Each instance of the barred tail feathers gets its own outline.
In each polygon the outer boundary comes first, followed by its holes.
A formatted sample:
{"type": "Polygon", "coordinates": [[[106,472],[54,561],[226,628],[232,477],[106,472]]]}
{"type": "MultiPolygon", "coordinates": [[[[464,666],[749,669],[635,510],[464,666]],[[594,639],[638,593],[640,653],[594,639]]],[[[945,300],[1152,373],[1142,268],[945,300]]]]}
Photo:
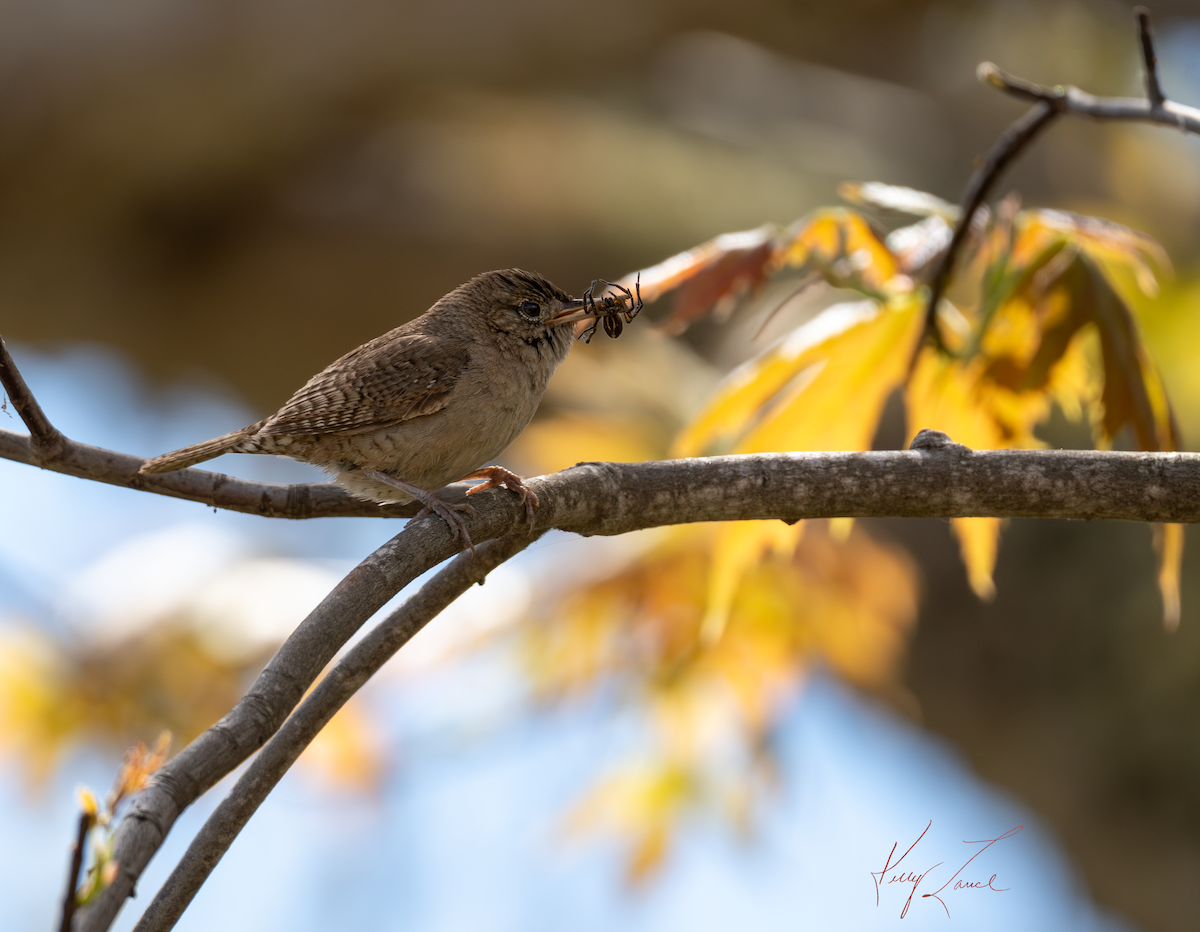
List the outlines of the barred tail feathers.
{"type": "Polygon", "coordinates": [[[171,472],[192,466],[216,457],[232,450],[255,433],[262,424],[256,424],[249,427],[197,444],[150,459],[138,471],[142,474],[154,474],[171,472]]]}

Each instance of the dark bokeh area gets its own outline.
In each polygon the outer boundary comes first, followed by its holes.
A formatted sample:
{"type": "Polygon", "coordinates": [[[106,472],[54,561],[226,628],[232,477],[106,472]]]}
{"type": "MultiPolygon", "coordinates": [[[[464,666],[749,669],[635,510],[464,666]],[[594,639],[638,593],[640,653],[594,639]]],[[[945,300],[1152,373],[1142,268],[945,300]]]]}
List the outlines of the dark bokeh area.
{"type": "MultiPolygon", "coordinates": [[[[228,386],[264,415],[335,356],[423,311],[435,298],[480,270],[514,265],[537,269],[577,295],[593,277],[615,277],[726,231],[790,220],[835,199],[838,181],[876,179],[915,186],[956,201],[976,158],[1023,108],[974,80],[975,64],[987,58],[1026,78],[1109,94],[1141,92],[1130,3],[894,0],[588,3],[539,0],[426,4],[374,0],[164,4],[147,0],[7,0],[0,9],[0,331],[9,342],[45,347],[92,341],[118,350],[158,386],[183,380],[228,386]]],[[[926,726],[957,743],[982,775],[1024,799],[1058,831],[1098,900],[1147,930],[1191,929],[1200,910],[1200,765],[1196,729],[1200,708],[1200,564],[1195,542],[1186,559],[1182,629],[1169,637],[1160,627],[1148,528],[1016,521],[1002,540],[996,603],[982,606],[969,592],[948,528],[936,522],[883,523],[882,531],[906,542],[924,567],[923,608],[908,675],[926,726]]],[[[1158,128],[1065,122],[1052,128],[1001,183],[1031,204],[1066,207],[1128,223],[1162,239],[1186,282],[1198,263],[1199,161],[1193,141],[1158,128]]],[[[1200,18],[1193,2],[1154,4],[1167,94],[1200,104],[1200,18]]],[[[1192,445],[1199,416],[1186,355],[1166,372],[1192,445]]],[[[1066,445],[1086,445],[1087,437],[1054,424],[1046,436],[1066,445]]]]}

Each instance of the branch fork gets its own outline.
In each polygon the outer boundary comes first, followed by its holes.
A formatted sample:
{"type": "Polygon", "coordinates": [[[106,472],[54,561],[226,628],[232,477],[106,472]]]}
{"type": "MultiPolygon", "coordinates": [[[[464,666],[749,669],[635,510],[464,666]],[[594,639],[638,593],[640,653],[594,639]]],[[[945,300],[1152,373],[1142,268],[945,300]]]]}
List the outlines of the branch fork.
{"type": "Polygon", "coordinates": [[[1137,19],[1146,96],[1142,98],[1114,98],[1098,97],[1071,86],[1044,86],[1010,74],[989,61],[978,65],[977,76],[981,81],[1015,98],[1033,102],[1034,106],[1010,125],[982,159],[969,181],[960,204],[960,215],[951,241],[930,278],[924,336],[944,352],[945,348],[937,323],[937,310],[974,217],[1003,171],[1056,116],[1068,114],[1086,117],[1099,121],[1142,121],[1173,127],[1187,133],[1200,134],[1200,109],[1176,103],[1165,96],[1159,78],[1149,13],[1143,6],[1134,10],[1137,19]]]}

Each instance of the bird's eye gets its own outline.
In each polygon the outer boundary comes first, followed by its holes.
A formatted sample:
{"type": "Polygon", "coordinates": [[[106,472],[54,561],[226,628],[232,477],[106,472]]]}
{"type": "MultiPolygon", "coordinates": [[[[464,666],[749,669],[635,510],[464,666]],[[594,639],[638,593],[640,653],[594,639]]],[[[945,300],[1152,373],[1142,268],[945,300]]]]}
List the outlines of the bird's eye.
{"type": "Polygon", "coordinates": [[[540,319],[541,311],[541,306],[535,301],[531,300],[527,300],[519,304],[517,309],[522,316],[528,319],[535,320],[540,319]]]}

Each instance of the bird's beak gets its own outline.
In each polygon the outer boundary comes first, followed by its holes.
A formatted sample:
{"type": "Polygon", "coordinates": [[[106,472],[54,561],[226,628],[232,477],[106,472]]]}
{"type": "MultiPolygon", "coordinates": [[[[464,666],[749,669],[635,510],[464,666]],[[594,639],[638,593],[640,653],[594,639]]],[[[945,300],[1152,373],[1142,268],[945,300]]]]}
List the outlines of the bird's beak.
{"type": "Polygon", "coordinates": [[[593,306],[588,308],[583,298],[573,299],[559,312],[548,319],[548,323],[552,326],[564,325],[601,316],[600,312],[593,306]]]}

